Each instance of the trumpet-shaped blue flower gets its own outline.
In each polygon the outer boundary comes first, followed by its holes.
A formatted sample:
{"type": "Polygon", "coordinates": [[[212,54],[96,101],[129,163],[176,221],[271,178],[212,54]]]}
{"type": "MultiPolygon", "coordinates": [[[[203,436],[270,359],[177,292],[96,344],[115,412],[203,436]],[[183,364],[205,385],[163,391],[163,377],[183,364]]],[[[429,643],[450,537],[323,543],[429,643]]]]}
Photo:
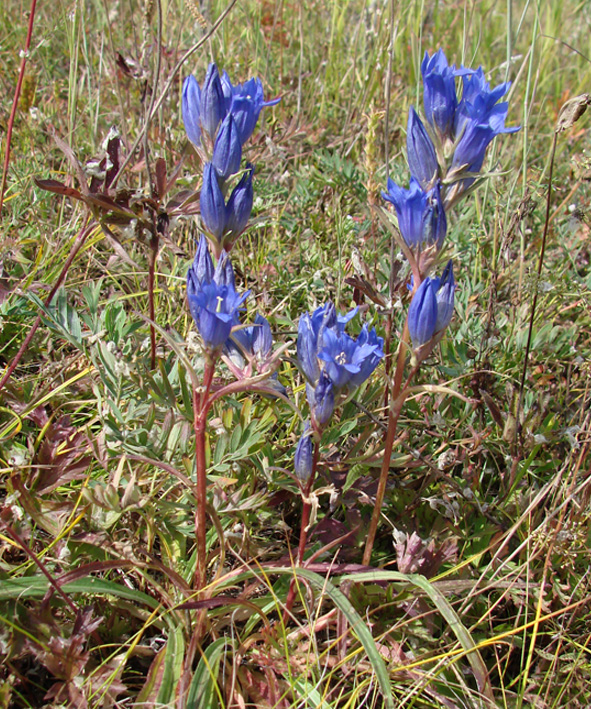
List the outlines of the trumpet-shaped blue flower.
{"type": "Polygon", "coordinates": [[[431,340],[435,332],[435,327],[437,319],[437,305],[436,294],[432,286],[431,278],[427,277],[422,282],[412,298],[408,313],[408,328],[412,339],[413,345],[417,348],[431,340]]]}
{"type": "Polygon", "coordinates": [[[323,370],[319,376],[318,382],[314,385],[306,383],[306,392],[308,401],[313,419],[316,424],[322,427],[326,425],[330,419],[334,410],[335,404],[335,388],[328,374],[323,370]]]}
{"type": "Polygon", "coordinates": [[[239,368],[244,368],[245,361],[245,357],[250,360],[255,359],[259,362],[264,362],[268,359],[272,352],[272,347],[273,343],[271,330],[268,321],[261,315],[257,313],[253,325],[237,329],[233,332],[231,337],[226,343],[225,348],[228,355],[239,368]]]}
{"type": "Polygon", "coordinates": [[[205,236],[201,235],[195,257],[187,274],[187,295],[190,311],[204,342],[206,348],[213,351],[219,349],[228,339],[233,326],[239,323],[238,312],[249,291],[239,295],[235,289],[234,272],[228,255],[223,251],[214,270],[213,263],[205,236]]]}
{"type": "Polygon", "coordinates": [[[232,329],[236,322],[238,311],[249,293],[248,291],[238,294],[232,285],[219,285],[214,281],[208,284],[204,284],[195,294],[188,294],[189,308],[207,350],[212,352],[219,351],[229,337],[232,329]]]}
{"type": "Polygon", "coordinates": [[[310,424],[306,422],[304,427],[304,431],[297,445],[294,458],[294,467],[297,477],[304,483],[308,481],[312,473],[313,461],[313,447],[310,424]]]}
{"type": "Polygon", "coordinates": [[[364,381],[373,371],[383,355],[381,348],[382,342],[378,341],[377,336],[373,330],[373,345],[366,330],[362,336],[355,340],[345,333],[338,333],[331,329],[325,329],[322,348],[318,353],[318,357],[324,364],[324,368],[337,392],[346,388],[353,389],[364,381]]]}
{"type": "Polygon", "coordinates": [[[328,421],[335,406],[336,398],[354,389],[370,376],[383,356],[383,339],[378,337],[374,329],[370,331],[365,324],[358,338],[354,339],[345,333],[346,324],[357,312],[357,308],[342,316],[337,316],[333,303],[328,303],[316,309],[312,315],[304,314],[300,319],[298,330],[297,349],[298,362],[307,381],[306,390],[314,421],[323,427],[328,421]]]}
{"type": "Polygon", "coordinates": [[[232,175],[239,171],[242,154],[242,147],[236,123],[230,112],[223,121],[216,137],[213,150],[212,162],[220,179],[225,181],[232,175]]]}
{"type": "Polygon", "coordinates": [[[242,145],[251,137],[263,107],[276,105],[280,100],[279,98],[265,102],[262,81],[258,78],[253,78],[241,84],[232,85],[226,72],[224,71],[221,78],[226,110],[232,113],[237,125],[242,145]]]}
{"type": "Polygon", "coordinates": [[[254,168],[249,164],[244,174],[232,192],[228,201],[226,209],[226,221],[225,230],[226,238],[224,242],[231,246],[232,244],[245,229],[252,211],[254,193],[252,182],[254,168]]]}
{"type": "Polygon", "coordinates": [[[442,141],[446,139],[453,139],[453,135],[455,112],[458,104],[455,84],[458,73],[454,65],[450,67],[443,50],[439,49],[431,58],[426,51],[421,67],[424,90],[424,105],[425,115],[429,123],[439,136],[442,141]]]}
{"type": "Polygon", "coordinates": [[[487,148],[491,141],[499,134],[518,132],[519,127],[505,128],[505,122],[508,111],[508,106],[507,102],[496,103],[509,89],[510,83],[502,84],[491,90],[485,78],[481,67],[476,73],[463,77],[464,93],[455,115],[455,130],[457,142],[453,157],[452,168],[463,168],[470,172],[477,172],[481,169],[487,148]]]}
{"type": "Polygon", "coordinates": [[[382,192],[383,198],[393,204],[397,215],[400,232],[405,242],[409,248],[415,250],[435,244],[440,250],[446,234],[447,224],[445,212],[441,199],[439,184],[427,192],[424,191],[418,181],[412,176],[408,190],[400,187],[389,178],[388,183],[388,192],[382,192]]]}
{"type": "Polygon", "coordinates": [[[417,113],[413,107],[410,108],[407,130],[407,154],[408,162],[411,174],[421,185],[424,189],[428,189],[432,187],[438,173],[438,164],[437,157],[434,145],[417,113]]]}
{"type": "Polygon", "coordinates": [[[198,83],[194,76],[191,75],[185,79],[183,86],[182,99],[182,114],[186,132],[189,139],[196,147],[200,146],[201,140],[201,124],[200,115],[201,91],[198,83]]]}
{"type": "Polygon", "coordinates": [[[441,278],[435,277],[428,277],[423,280],[413,297],[408,312],[408,326],[414,347],[418,348],[427,343],[437,334],[445,329],[451,320],[453,314],[455,286],[452,261],[450,260],[445,268],[441,278]]]}
{"type": "Polygon", "coordinates": [[[201,217],[204,228],[216,241],[221,242],[221,238],[226,228],[227,219],[225,202],[214,166],[209,162],[205,164],[203,172],[203,184],[200,195],[200,205],[201,217]]]}
{"type": "Polygon", "coordinates": [[[231,113],[235,121],[241,146],[251,136],[263,107],[275,105],[280,99],[264,101],[263,88],[260,79],[251,79],[243,84],[232,85],[225,70],[220,77],[217,65],[210,63],[201,88],[194,76],[186,77],[183,87],[182,106],[183,119],[188,137],[196,147],[200,147],[202,134],[206,133],[212,143],[215,139],[219,124],[231,113]]]}

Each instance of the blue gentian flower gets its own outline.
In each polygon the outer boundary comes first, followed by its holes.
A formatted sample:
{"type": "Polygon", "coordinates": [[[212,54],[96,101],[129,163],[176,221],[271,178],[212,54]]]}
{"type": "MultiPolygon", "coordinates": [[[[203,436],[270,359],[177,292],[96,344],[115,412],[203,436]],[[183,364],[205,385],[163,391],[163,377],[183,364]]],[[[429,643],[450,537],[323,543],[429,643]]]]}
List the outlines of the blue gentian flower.
{"type": "Polygon", "coordinates": [[[389,178],[388,183],[388,192],[382,192],[383,198],[393,204],[397,215],[400,232],[405,242],[409,248],[415,250],[435,244],[440,250],[446,234],[447,226],[446,216],[441,197],[439,184],[427,192],[423,190],[418,181],[412,176],[408,190],[400,187],[389,178]]]}
{"type": "Polygon", "coordinates": [[[458,73],[454,65],[450,67],[443,50],[439,49],[431,58],[426,51],[421,67],[421,71],[423,79],[424,93],[423,99],[426,119],[439,136],[442,141],[449,139],[453,140],[454,119],[456,109],[458,104],[455,84],[458,73]]]}
{"type": "Polygon", "coordinates": [[[200,205],[201,217],[204,228],[216,241],[221,243],[221,238],[226,228],[227,217],[226,216],[226,208],[223,195],[220,187],[216,171],[211,162],[205,164],[203,172],[203,184],[200,196],[200,205]]]}
{"type": "Polygon", "coordinates": [[[436,293],[432,286],[431,278],[427,277],[422,282],[412,298],[408,313],[408,326],[414,347],[417,348],[429,342],[435,333],[435,328],[437,320],[437,306],[436,293]]]}
{"type": "Polygon", "coordinates": [[[273,342],[270,326],[266,318],[257,313],[253,325],[236,329],[226,344],[228,354],[240,368],[244,368],[244,355],[249,359],[255,359],[260,362],[266,361],[271,354],[273,342]]]}
{"type": "Polygon", "coordinates": [[[451,259],[446,266],[441,277],[428,277],[423,280],[413,297],[408,312],[408,326],[415,350],[427,343],[437,334],[443,331],[449,324],[453,315],[454,303],[455,283],[453,273],[453,264],[451,259]]]}
{"type": "Polygon", "coordinates": [[[337,393],[346,388],[354,388],[364,381],[373,371],[383,356],[381,346],[374,331],[374,344],[370,344],[367,332],[361,337],[355,340],[345,333],[337,333],[332,329],[326,329],[323,336],[322,348],[318,353],[318,357],[324,364],[324,369],[330,378],[337,393]]]}
{"type": "Polygon", "coordinates": [[[194,76],[191,75],[185,79],[183,86],[182,99],[182,114],[186,132],[189,139],[196,147],[200,147],[201,139],[200,104],[201,91],[198,83],[194,76]]]}
{"type": "Polygon", "coordinates": [[[323,370],[320,374],[318,381],[315,385],[307,383],[306,388],[307,397],[313,419],[316,424],[322,427],[326,425],[330,419],[334,410],[335,404],[335,388],[328,374],[323,370]]]}
{"type": "Polygon", "coordinates": [[[441,279],[437,278],[433,279],[433,286],[436,291],[437,309],[437,318],[435,328],[435,333],[442,331],[449,325],[454,311],[454,296],[456,287],[453,272],[453,264],[451,259],[447,264],[443,272],[441,279]]]}
{"type": "Polygon", "coordinates": [[[216,137],[213,150],[212,162],[220,179],[225,181],[232,175],[239,171],[242,154],[242,147],[236,123],[230,112],[223,121],[216,137]]]}
{"type": "Polygon", "coordinates": [[[228,201],[226,209],[226,218],[225,233],[227,237],[223,242],[231,246],[238,237],[245,229],[252,211],[254,193],[252,182],[254,168],[249,164],[244,174],[232,192],[228,201]]]}
{"type": "Polygon", "coordinates": [[[190,311],[207,350],[211,352],[219,351],[229,337],[232,329],[236,322],[238,311],[248,294],[249,290],[239,295],[231,285],[219,285],[213,281],[208,284],[203,284],[196,294],[189,294],[188,298],[190,311]]]}
{"type": "Polygon", "coordinates": [[[354,339],[344,332],[346,325],[357,312],[357,308],[342,316],[337,316],[334,305],[330,302],[314,310],[313,315],[305,314],[301,316],[298,327],[297,354],[299,365],[307,381],[306,390],[314,421],[321,426],[325,425],[332,414],[337,397],[346,395],[371,375],[383,357],[383,339],[378,337],[374,329],[370,331],[365,324],[358,338],[354,339]]]}
{"type": "Polygon", "coordinates": [[[219,124],[231,113],[235,121],[241,146],[251,137],[263,107],[275,105],[281,100],[264,101],[262,82],[258,78],[233,86],[226,72],[220,77],[219,71],[215,63],[210,63],[201,89],[194,76],[186,77],[183,87],[182,106],[183,119],[188,137],[196,147],[200,147],[202,132],[206,133],[213,144],[219,124]]]}
{"type": "Polygon", "coordinates": [[[251,137],[263,107],[276,105],[280,100],[279,98],[265,102],[261,79],[255,78],[251,79],[242,84],[232,85],[226,72],[224,71],[221,78],[226,110],[232,113],[236,122],[242,145],[251,137]]]}
{"type": "Polygon", "coordinates": [[[421,185],[426,190],[432,187],[438,173],[438,162],[435,148],[431,139],[418,115],[413,107],[410,108],[407,130],[407,154],[408,162],[411,174],[421,185]]]}
{"type": "Polygon", "coordinates": [[[481,66],[476,72],[463,76],[463,94],[455,114],[454,129],[457,142],[453,158],[452,167],[457,168],[464,166],[468,172],[477,172],[481,169],[488,144],[499,134],[516,132],[520,127],[504,128],[509,106],[507,102],[497,103],[510,89],[510,83],[504,83],[491,90],[490,86],[485,79],[481,66]]]}
{"type": "Polygon", "coordinates": [[[224,118],[226,114],[224,95],[218,69],[215,63],[210,63],[208,67],[205,79],[201,90],[199,111],[201,126],[213,142],[219,124],[224,118]]]}
{"type": "Polygon", "coordinates": [[[304,427],[304,431],[297,445],[294,458],[294,467],[297,477],[304,483],[308,481],[312,473],[313,459],[313,445],[311,435],[310,423],[306,422],[304,427]]]}
{"type": "Polygon", "coordinates": [[[211,283],[214,277],[214,265],[210,254],[206,237],[202,234],[200,238],[195,256],[187,275],[187,295],[196,295],[203,285],[211,283]]]}

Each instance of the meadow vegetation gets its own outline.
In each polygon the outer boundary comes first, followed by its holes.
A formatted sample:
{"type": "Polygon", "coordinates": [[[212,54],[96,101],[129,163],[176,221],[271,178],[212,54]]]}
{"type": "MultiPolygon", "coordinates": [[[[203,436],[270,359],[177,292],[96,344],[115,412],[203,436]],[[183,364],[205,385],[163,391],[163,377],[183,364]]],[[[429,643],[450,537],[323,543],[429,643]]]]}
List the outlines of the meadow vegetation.
{"type": "MultiPolygon", "coordinates": [[[[591,112],[561,113],[562,106],[591,90],[591,7],[587,2],[352,0],[206,0],[61,0],[38,3],[13,128],[0,225],[0,377],[18,359],[0,394],[0,707],[358,707],[591,707],[591,516],[589,502],[591,275],[590,258],[591,112]],[[394,358],[408,312],[410,271],[395,242],[382,195],[389,179],[408,186],[406,135],[409,107],[423,108],[421,61],[441,48],[457,66],[482,67],[492,87],[509,81],[507,125],[521,130],[495,138],[481,170],[487,177],[447,214],[447,233],[437,274],[453,257],[456,286],[454,317],[416,375],[400,413],[376,537],[369,559],[363,557],[384,457],[394,358]],[[237,82],[259,76],[267,99],[282,98],[264,109],[243,154],[255,167],[253,217],[230,251],[238,291],[250,290],[243,322],[264,314],[281,354],[274,391],[232,391],[209,409],[202,450],[207,470],[205,547],[200,551],[194,405],[203,395],[195,381],[209,366],[186,300],[187,273],[197,250],[202,164],[182,125],[182,88],[189,73],[202,82],[211,61],[237,82]],[[300,318],[330,300],[341,314],[360,307],[347,329],[359,336],[364,322],[386,340],[386,357],[323,426],[316,478],[307,490],[293,462],[309,407],[296,343],[300,318]],[[307,509],[305,560],[298,553],[302,512],[307,509]]],[[[0,5],[0,134],[3,157],[31,10],[26,0],[4,0],[0,5]]],[[[212,387],[233,381],[228,366],[217,367],[212,387]]]]}

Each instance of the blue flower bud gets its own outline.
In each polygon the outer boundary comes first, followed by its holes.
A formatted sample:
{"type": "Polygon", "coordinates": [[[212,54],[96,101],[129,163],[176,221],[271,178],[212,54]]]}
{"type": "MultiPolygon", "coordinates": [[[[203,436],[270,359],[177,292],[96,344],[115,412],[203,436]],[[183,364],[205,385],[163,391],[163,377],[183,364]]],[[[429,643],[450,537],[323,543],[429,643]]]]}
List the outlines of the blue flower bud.
{"type": "Polygon", "coordinates": [[[327,373],[323,370],[315,387],[307,385],[306,389],[309,403],[312,415],[317,424],[322,427],[326,425],[330,419],[334,410],[335,400],[335,396],[333,384],[327,373]]]}
{"type": "Polygon", "coordinates": [[[431,140],[425,128],[413,107],[410,108],[407,130],[407,152],[408,162],[411,174],[420,184],[425,190],[430,188],[438,173],[438,163],[435,149],[431,140]]]}
{"type": "Polygon", "coordinates": [[[317,343],[318,330],[314,328],[313,319],[306,313],[300,317],[298,328],[297,349],[297,357],[299,365],[304,375],[309,382],[316,382],[320,374],[320,369],[317,356],[317,352],[318,342],[317,343]]]}
{"type": "Polygon", "coordinates": [[[242,154],[242,148],[236,124],[232,114],[228,114],[222,123],[214,144],[212,162],[220,179],[226,180],[232,175],[239,171],[242,154]]]}
{"type": "Polygon", "coordinates": [[[426,51],[421,67],[424,90],[424,109],[427,120],[439,135],[442,140],[453,139],[454,116],[458,104],[455,83],[457,74],[455,66],[449,67],[444,51],[440,49],[431,58],[426,51]]]}
{"type": "Polygon", "coordinates": [[[413,176],[410,181],[410,186],[408,190],[400,187],[390,179],[388,179],[388,192],[382,192],[383,198],[393,204],[397,215],[400,232],[408,247],[415,250],[435,244],[439,250],[443,243],[447,228],[447,222],[444,208],[441,198],[439,182],[429,191],[425,192],[413,176]]]}
{"type": "Polygon", "coordinates": [[[313,460],[313,445],[311,435],[310,425],[307,421],[304,427],[304,431],[297,445],[294,458],[294,467],[297,477],[305,484],[312,474],[313,460]]]}
{"type": "Polygon", "coordinates": [[[414,295],[409,308],[408,315],[408,326],[414,347],[417,348],[430,341],[435,333],[435,329],[437,321],[438,308],[435,291],[432,284],[432,279],[427,276],[422,282],[414,295]]]}
{"type": "Polygon", "coordinates": [[[233,267],[227,251],[222,251],[217,263],[213,279],[218,285],[226,285],[235,288],[235,277],[233,267]]]}
{"type": "Polygon", "coordinates": [[[201,235],[196,253],[192,264],[187,274],[187,296],[195,295],[201,288],[205,284],[211,283],[214,276],[214,268],[209,249],[206,237],[202,234],[201,235]]]}
{"type": "Polygon", "coordinates": [[[435,328],[435,334],[445,329],[449,324],[453,315],[454,307],[454,302],[455,284],[453,272],[453,264],[451,259],[447,264],[443,272],[441,279],[433,279],[438,282],[436,291],[437,311],[437,316],[435,328]]]}
{"type": "Polygon", "coordinates": [[[190,75],[185,80],[183,85],[182,100],[182,112],[183,120],[186,132],[189,139],[197,148],[200,145],[201,139],[200,114],[200,99],[201,93],[199,85],[194,76],[190,75]]]}
{"type": "Polygon", "coordinates": [[[223,234],[226,227],[226,208],[222,192],[219,185],[215,169],[210,162],[205,164],[203,172],[203,184],[200,196],[200,203],[201,217],[204,228],[211,236],[219,242],[223,234]]]}
{"type": "Polygon", "coordinates": [[[253,203],[253,191],[252,180],[254,169],[250,164],[247,170],[242,177],[232,192],[228,201],[226,213],[227,217],[225,230],[227,237],[226,241],[232,244],[245,229],[251,214],[253,203]]]}
{"type": "Polygon", "coordinates": [[[210,62],[201,92],[200,101],[200,111],[201,127],[209,136],[213,142],[217,128],[220,122],[226,115],[225,101],[221,82],[217,66],[210,62]]]}
{"type": "Polygon", "coordinates": [[[271,353],[273,341],[270,326],[266,318],[257,313],[255,317],[254,325],[252,327],[252,350],[255,356],[261,361],[266,360],[271,353]]]}

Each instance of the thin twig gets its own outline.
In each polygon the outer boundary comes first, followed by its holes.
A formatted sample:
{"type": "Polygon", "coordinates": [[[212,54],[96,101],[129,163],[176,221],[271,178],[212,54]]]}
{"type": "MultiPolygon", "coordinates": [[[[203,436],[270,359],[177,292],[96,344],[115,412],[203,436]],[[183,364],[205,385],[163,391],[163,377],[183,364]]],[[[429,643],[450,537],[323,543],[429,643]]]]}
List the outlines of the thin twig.
{"type": "MultiPolygon", "coordinates": [[[[57,291],[61,286],[74,259],[79,252],[92,230],[97,225],[93,222],[89,224],[87,220],[85,225],[79,232],[77,236],[66,261],[58,277],[58,278],[44,302],[46,306],[50,305],[57,291]]],[[[41,323],[41,315],[38,315],[30,330],[18,351],[5,372],[0,381],[0,392],[15,370],[27,349],[36,331],[41,323]]]]}
{"type": "MultiPolygon", "coordinates": [[[[227,7],[212,27],[209,32],[187,51],[176,64],[171,73],[169,78],[165,84],[159,97],[154,104],[150,113],[149,120],[159,110],[174,82],[178,73],[184,64],[194,53],[198,51],[207,40],[212,36],[235,5],[238,0],[231,0],[227,7]]],[[[147,130],[147,123],[141,133],[137,138],[120,168],[113,181],[115,185],[123,171],[131,161],[147,130]]]]}
{"type": "Polygon", "coordinates": [[[539,282],[543,266],[545,251],[550,220],[553,169],[557,142],[558,133],[554,131],[550,162],[548,183],[546,205],[546,213],[538,264],[536,280],[534,286],[534,293],[531,307],[526,348],[525,353],[518,400],[516,410],[516,418],[517,436],[519,437],[521,432],[520,419],[520,415],[523,401],[524,389],[532,338],[533,328],[538,298],[539,292],[539,282]]]}
{"type": "Polygon", "coordinates": [[[29,15],[29,19],[27,35],[23,52],[17,85],[15,91],[11,112],[8,123],[6,137],[6,144],[1,187],[0,185],[0,218],[1,218],[7,179],[8,169],[10,161],[10,153],[12,132],[17,109],[25,73],[26,64],[32,37],[33,26],[37,0],[32,0],[29,15]]]}

